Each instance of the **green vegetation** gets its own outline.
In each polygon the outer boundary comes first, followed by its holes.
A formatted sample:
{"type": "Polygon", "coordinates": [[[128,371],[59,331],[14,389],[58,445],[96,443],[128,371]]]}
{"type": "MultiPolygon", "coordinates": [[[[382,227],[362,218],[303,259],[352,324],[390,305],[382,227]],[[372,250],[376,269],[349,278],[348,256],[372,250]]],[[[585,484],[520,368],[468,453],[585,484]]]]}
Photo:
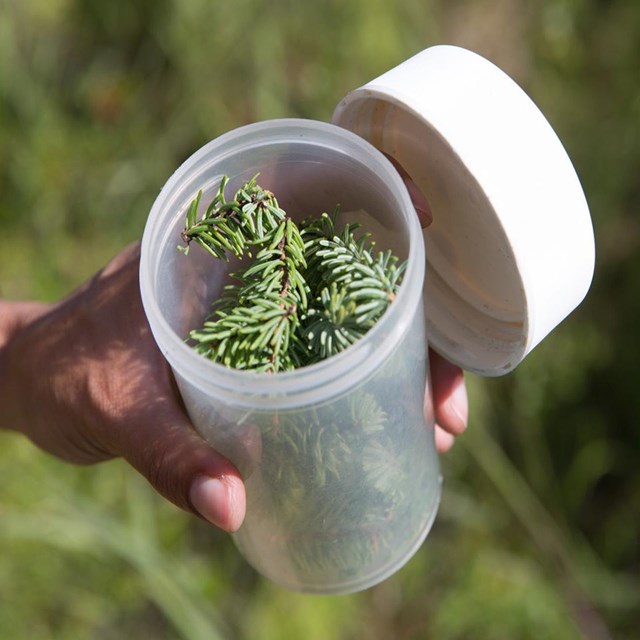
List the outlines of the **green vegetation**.
{"type": "Polygon", "coordinates": [[[637,360],[640,349],[640,181],[640,3],[622,1],[544,0],[537,2],[415,0],[239,1],[0,0],[0,291],[4,297],[57,298],[88,277],[126,243],[139,237],[155,194],[178,164],[206,141],[236,126],[267,118],[291,116],[329,120],[335,103],[347,92],[426,46],[446,41],[476,49],[510,72],[547,114],[577,166],[595,219],[598,261],[590,297],[514,374],[499,380],[471,379],[471,425],[443,461],[444,497],[435,528],[415,558],[393,578],[367,592],[344,597],[312,597],[288,593],[262,580],[246,565],[227,537],[161,501],[124,463],[112,462],[92,468],[75,468],[52,459],[13,434],[0,433],[0,637],[14,640],[99,638],[360,639],[633,638],[640,626],[640,399],[637,360]]]}
{"type": "Polygon", "coordinates": [[[241,187],[229,202],[224,193],[228,179],[225,175],[207,211],[198,212],[202,191],[192,202],[187,213],[182,238],[186,245],[177,248],[187,254],[191,241],[195,241],[216,259],[229,260],[229,254],[252,260],[232,274],[233,282],[226,286],[203,325],[190,331],[189,341],[197,352],[209,359],[233,368],[265,372],[288,371],[315,363],[339,353],[360,339],[378,320],[396,296],[404,267],[390,251],[374,253],[374,243],[359,224],[344,224],[338,231],[339,205],[330,216],[326,212],[316,219],[309,217],[296,224],[279,205],[274,194],[258,185],[255,177],[241,187]]]}

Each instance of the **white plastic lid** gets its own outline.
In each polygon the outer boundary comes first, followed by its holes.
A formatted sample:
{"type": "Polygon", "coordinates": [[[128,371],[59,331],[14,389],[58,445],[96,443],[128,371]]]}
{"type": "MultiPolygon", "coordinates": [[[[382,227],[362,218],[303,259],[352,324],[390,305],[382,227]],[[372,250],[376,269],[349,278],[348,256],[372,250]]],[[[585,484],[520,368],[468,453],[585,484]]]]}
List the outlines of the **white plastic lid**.
{"type": "Polygon", "coordinates": [[[332,122],[359,134],[401,165],[428,199],[434,222],[424,231],[427,264],[424,291],[429,345],[462,368],[484,375],[501,375],[513,369],[543,338],[581,302],[590,287],[595,259],[593,230],[585,196],[568,155],[545,117],[519,86],[494,65],[477,54],[454,46],[437,46],[425,50],[362,87],[348,94],[337,107],[332,122]]]}

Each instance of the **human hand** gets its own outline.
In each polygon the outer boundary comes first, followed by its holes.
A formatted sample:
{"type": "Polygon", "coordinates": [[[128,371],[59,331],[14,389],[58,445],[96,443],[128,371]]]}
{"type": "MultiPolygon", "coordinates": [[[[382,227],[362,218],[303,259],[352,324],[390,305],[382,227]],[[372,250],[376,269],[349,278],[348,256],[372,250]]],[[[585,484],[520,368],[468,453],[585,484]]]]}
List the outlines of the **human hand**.
{"type": "MultiPolygon", "coordinates": [[[[20,431],[47,452],[70,462],[86,465],[121,456],[137,469],[161,495],[185,510],[201,516],[226,531],[237,531],[245,515],[245,488],[238,470],[204,441],[191,427],[168,365],[154,342],[142,306],[138,285],[139,245],[133,244],[121,252],[106,268],[60,303],[50,305],[34,303],[3,303],[4,323],[0,323],[0,425],[20,431]]],[[[433,351],[430,356],[436,430],[436,446],[441,452],[452,446],[453,436],[464,430],[468,408],[462,372],[433,351]]]]}
{"type": "MultiPolygon", "coordinates": [[[[20,430],[42,449],[66,461],[82,464],[89,464],[121,456],[147,478],[158,492],[179,507],[202,516],[223,530],[234,531],[241,525],[245,510],[245,491],[240,475],[234,466],[210,447],[193,429],[183,408],[168,365],[158,349],[151,334],[141,302],[138,277],[140,246],[136,244],[126,248],[99,273],[59,304],[4,303],[4,316],[13,318],[10,326],[5,322],[4,348],[0,348],[0,426],[20,430]]],[[[3,343],[0,326],[0,347],[3,343]]]]}

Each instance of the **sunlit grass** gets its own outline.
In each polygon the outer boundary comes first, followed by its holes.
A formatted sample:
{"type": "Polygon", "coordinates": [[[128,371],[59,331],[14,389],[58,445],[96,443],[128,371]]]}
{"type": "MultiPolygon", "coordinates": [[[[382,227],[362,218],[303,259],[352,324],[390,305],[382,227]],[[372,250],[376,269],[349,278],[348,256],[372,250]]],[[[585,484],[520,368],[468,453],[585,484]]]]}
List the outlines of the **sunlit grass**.
{"type": "Polygon", "coordinates": [[[639,547],[640,482],[637,375],[640,270],[637,217],[640,162],[640,95],[637,82],[640,5],[633,3],[539,3],[525,11],[502,1],[448,3],[441,0],[290,2],[81,2],[77,0],[4,1],[0,23],[0,295],[56,300],[94,273],[124,244],[139,237],[154,196],[177,165],[206,141],[236,126],[261,119],[292,116],[328,120],[341,96],[428,45],[450,40],[469,45],[516,72],[562,136],[582,178],[595,218],[599,260],[594,289],[584,306],[514,373],[503,380],[471,380],[471,425],[452,452],[443,457],[444,493],[439,517],[423,548],[397,575],[367,592],[337,598],[288,593],[254,574],[227,537],[167,503],[120,460],[79,469],[50,458],[13,433],[0,434],[0,637],[13,640],[85,638],[341,639],[591,638],[632,637],[640,624],[639,547]]]}

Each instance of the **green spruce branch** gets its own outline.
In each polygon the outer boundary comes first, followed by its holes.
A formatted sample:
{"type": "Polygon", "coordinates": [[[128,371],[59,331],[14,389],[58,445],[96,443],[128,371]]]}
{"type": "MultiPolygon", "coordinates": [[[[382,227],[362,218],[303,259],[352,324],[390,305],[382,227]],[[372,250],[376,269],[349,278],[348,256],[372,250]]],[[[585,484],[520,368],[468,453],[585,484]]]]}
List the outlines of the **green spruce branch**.
{"type": "Polygon", "coordinates": [[[233,274],[237,282],[226,287],[223,296],[215,303],[211,314],[201,328],[190,333],[195,349],[204,356],[233,368],[269,372],[294,369],[298,363],[294,355],[301,350],[295,348],[300,320],[299,310],[307,307],[308,287],[301,270],[306,266],[303,240],[296,225],[279,206],[274,195],[258,186],[254,178],[244,185],[230,202],[225,201],[224,190],[227,182],[225,178],[212,202],[201,218],[196,217],[202,193],[191,203],[182,237],[187,244],[194,240],[216,258],[228,259],[228,252],[242,259],[256,251],[255,260],[244,271],[233,274]]]}
{"type": "Polygon", "coordinates": [[[181,249],[186,252],[193,240],[216,258],[228,260],[229,254],[240,258],[256,256],[248,267],[231,275],[236,282],[226,287],[223,296],[214,303],[211,314],[200,329],[193,330],[189,336],[195,349],[204,356],[232,368],[269,372],[295,369],[335,355],[356,342],[374,325],[395,298],[405,266],[390,251],[374,253],[374,244],[367,233],[357,236],[359,225],[346,225],[339,232],[336,228],[338,208],[330,215],[325,213],[318,219],[307,219],[298,227],[279,205],[273,193],[260,187],[254,177],[237,191],[232,200],[226,201],[224,193],[228,180],[224,177],[216,195],[202,215],[198,216],[202,193],[189,206],[182,238],[187,245],[181,249]]]}
{"type": "Polygon", "coordinates": [[[390,251],[374,254],[370,234],[355,235],[361,225],[345,225],[341,232],[336,231],[336,221],[338,214],[337,208],[331,217],[324,212],[319,220],[303,222],[303,234],[307,264],[307,278],[312,289],[317,292],[306,315],[303,330],[310,361],[314,362],[331,356],[345,349],[358,340],[375,324],[395,298],[406,263],[398,265],[398,260],[390,251]]]}
{"type": "MultiPolygon", "coordinates": [[[[182,237],[188,250],[193,241],[220,260],[233,256],[250,262],[235,274],[201,328],[191,331],[189,338],[198,353],[233,368],[269,372],[292,370],[333,356],[356,342],[372,328],[395,299],[405,267],[389,251],[376,252],[371,237],[354,224],[337,225],[339,210],[302,221],[299,226],[280,208],[273,194],[259,186],[254,178],[240,188],[229,202],[225,198],[226,177],[212,202],[200,216],[201,194],[190,204],[182,237]]],[[[395,555],[395,541],[421,529],[423,515],[408,499],[425,471],[412,463],[413,448],[407,447],[415,421],[424,417],[409,414],[414,403],[401,401],[408,384],[385,366],[362,387],[320,406],[305,407],[295,411],[257,411],[251,416],[261,433],[260,480],[252,497],[252,516],[258,520],[277,522],[283,538],[278,542],[301,574],[325,576],[328,582],[353,579],[395,555]]],[[[420,355],[402,353],[403,366],[418,370],[411,362],[420,355]]]]}

